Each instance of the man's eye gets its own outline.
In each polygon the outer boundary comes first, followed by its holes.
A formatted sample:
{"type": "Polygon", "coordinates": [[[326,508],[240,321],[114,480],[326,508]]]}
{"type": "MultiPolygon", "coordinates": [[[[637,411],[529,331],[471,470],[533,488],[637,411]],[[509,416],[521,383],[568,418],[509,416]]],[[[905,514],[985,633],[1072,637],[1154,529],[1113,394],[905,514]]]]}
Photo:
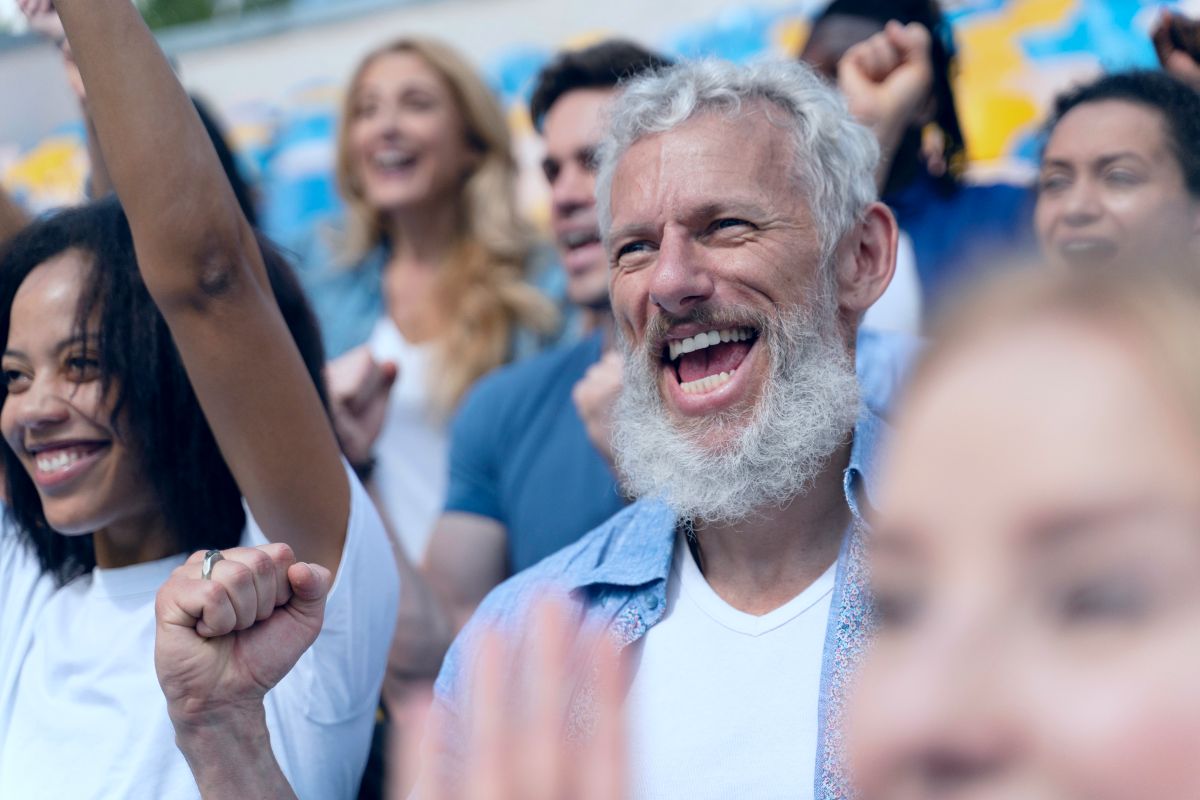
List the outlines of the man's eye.
{"type": "Polygon", "coordinates": [[[597,149],[593,148],[588,148],[581,150],[578,157],[582,167],[589,172],[593,173],[596,172],[599,166],[599,154],[597,149]]]}
{"type": "Polygon", "coordinates": [[[653,246],[650,242],[643,240],[639,240],[622,245],[618,250],[616,255],[618,260],[628,255],[639,253],[649,252],[653,246]]]}
{"type": "Polygon", "coordinates": [[[721,218],[711,223],[708,231],[713,232],[734,228],[745,227],[754,227],[751,223],[745,220],[737,218],[721,218]]]}
{"type": "Polygon", "coordinates": [[[546,160],[542,164],[542,170],[547,182],[552,185],[556,180],[560,172],[560,165],[555,161],[546,160]]]}

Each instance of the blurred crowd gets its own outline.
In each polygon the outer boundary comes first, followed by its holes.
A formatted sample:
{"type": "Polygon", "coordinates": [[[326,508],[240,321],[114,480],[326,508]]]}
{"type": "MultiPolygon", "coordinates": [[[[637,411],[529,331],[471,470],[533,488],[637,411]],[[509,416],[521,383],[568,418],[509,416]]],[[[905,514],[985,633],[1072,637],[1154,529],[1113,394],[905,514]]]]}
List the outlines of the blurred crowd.
{"type": "Polygon", "coordinates": [[[1200,131],[1200,21],[1164,11],[1151,37],[1161,68],[1107,73],[1063,92],[1047,111],[1035,186],[965,180],[967,144],[955,105],[955,35],[936,0],[832,0],[792,60],[675,59],[620,38],[560,52],[539,71],[529,102],[551,203],[549,242],[519,212],[514,142],[498,101],[465,57],[443,41],[404,35],[364,55],[343,93],[334,177],[345,211],[278,243],[259,230],[263,210],[211,112],[186,93],[129,0],[18,0],[31,25],[59,50],[87,129],[89,202],[32,218],[0,189],[0,425],[5,516],[0,532],[0,797],[523,798],[1194,798],[1200,796],[1200,627],[1200,441],[1200,131]],[[560,275],[563,297],[543,295],[546,275],[560,275]]]}

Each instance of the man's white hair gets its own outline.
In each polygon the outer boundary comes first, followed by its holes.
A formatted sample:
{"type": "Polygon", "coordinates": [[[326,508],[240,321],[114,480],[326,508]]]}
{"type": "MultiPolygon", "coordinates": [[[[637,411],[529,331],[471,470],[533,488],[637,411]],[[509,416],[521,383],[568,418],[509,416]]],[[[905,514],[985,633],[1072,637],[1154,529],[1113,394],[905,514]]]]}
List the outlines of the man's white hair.
{"type": "Polygon", "coordinates": [[[741,66],[714,58],[682,62],[625,84],[609,110],[609,132],[598,153],[597,206],[602,238],[607,245],[612,222],[611,203],[612,180],[619,160],[632,145],[645,136],[667,132],[700,115],[713,112],[735,117],[747,102],[765,101],[784,113],[768,115],[771,120],[790,132],[795,146],[793,172],[821,235],[821,250],[827,258],[877,195],[874,174],[879,158],[879,147],[872,133],[852,118],[841,95],[806,65],[793,61],[765,61],[741,66]]]}

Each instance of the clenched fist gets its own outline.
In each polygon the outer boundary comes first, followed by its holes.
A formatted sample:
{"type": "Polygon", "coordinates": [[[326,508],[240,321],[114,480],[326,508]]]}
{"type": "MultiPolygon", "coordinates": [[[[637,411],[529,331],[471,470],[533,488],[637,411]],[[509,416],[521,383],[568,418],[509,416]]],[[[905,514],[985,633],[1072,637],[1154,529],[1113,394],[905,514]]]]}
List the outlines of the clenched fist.
{"type": "Polygon", "coordinates": [[[204,552],[194,553],[160,588],[156,600],[155,668],[175,726],[205,723],[223,714],[257,706],[268,691],[284,677],[321,631],[325,600],[333,579],[329,570],[314,564],[297,563],[289,545],[276,543],[253,548],[242,547],[224,550],[207,581],[200,576],[204,552]]]}
{"type": "Polygon", "coordinates": [[[572,398],[591,442],[610,465],[613,461],[611,438],[613,412],[623,384],[623,359],[619,353],[610,350],[595,364],[590,367],[573,389],[572,398]]]}

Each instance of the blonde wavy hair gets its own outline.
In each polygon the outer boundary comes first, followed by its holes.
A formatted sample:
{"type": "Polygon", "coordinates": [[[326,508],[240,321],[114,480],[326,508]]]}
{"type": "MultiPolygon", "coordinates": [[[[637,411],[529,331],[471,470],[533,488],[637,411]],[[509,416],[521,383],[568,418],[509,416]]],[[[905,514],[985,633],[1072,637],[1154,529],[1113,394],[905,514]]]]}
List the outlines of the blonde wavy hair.
{"type": "Polygon", "coordinates": [[[1200,339],[1200,272],[1192,262],[1145,257],[1105,266],[1060,271],[1041,264],[1010,268],[970,289],[930,329],[931,344],[912,373],[906,394],[912,395],[912,387],[923,383],[951,356],[989,335],[1000,335],[1050,317],[1080,322],[1132,346],[1140,359],[1178,400],[1200,437],[1200,364],[1195,355],[1195,345],[1200,339]]]}
{"type": "Polygon", "coordinates": [[[518,214],[516,198],[517,165],[513,155],[510,133],[498,101],[469,64],[448,45],[428,38],[406,37],[392,41],[370,52],[358,65],[343,99],[336,156],[336,183],[347,208],[345,228],[339,250],[343,264],[353,265],[386,240],[381,213],[369,205],[353,172],[348,142],[356,94],[364,72],[378,57],[407,52],[419,57],[445,81],[463,119],[468,146],[478,154],[477,164],[464,181],[460,190],[458,236],[451,256],[440,270],[434,297],[448,324],[436,343],[438,367],[432,371],[431,406],[445,415],[452,411],[472,383],[508,358],[518,328],[545,333],[554,329],[558,315],[553,305],[524,279],[533,239],[529,226],[518,214]]]}

